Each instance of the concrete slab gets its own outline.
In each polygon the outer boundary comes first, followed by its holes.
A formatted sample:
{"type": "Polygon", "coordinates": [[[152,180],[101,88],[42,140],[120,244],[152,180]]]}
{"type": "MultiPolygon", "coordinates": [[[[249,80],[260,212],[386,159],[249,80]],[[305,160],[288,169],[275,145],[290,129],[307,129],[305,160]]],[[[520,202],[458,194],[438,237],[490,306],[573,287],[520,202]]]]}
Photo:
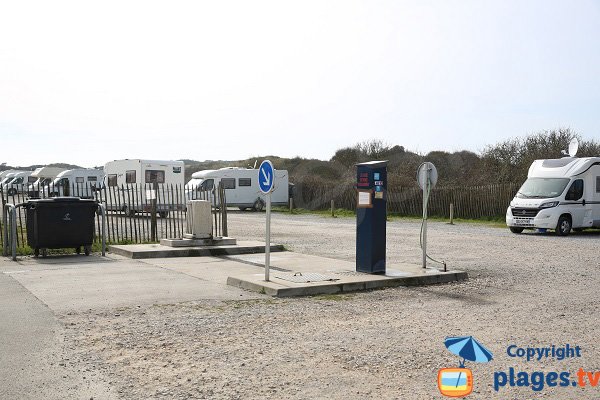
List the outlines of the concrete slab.
{"type": "MultiPolygon", "coordinates": [[[[265,252],[265,246],[264,242],[252,241],[241,241],[236,245],[201,246],[193,247],[170,247],[157,244],[114,245],[107,246],[110,252],[130,258],[135,259],[164,258],[177,257],[200,257],[230,255],[261,253],[265,252]]],[[[285,251],[283,245],[271,244],[271,252],[285,251]]]]}
{"type": "Polygon", "coordinates": [[[208,246],[215,246],[232,245],[236,245],[237,241],[235,238],[225,237],[219,237],[215,238],[194,238],[172,239],[160,239],[160,245],[170,247],[185,247],[208,246]]]}
{"type": "MultiPolygon", "coordinates": [[[[114,260],[108,259],[97,261],[91,260],[83,263],[67,262],[76,258],[60,257],[49,262],[49,258],[38,264],[36,259],[28,259],[19,262],[3,263],[1,269],[4,274],[11,276],[56,313],[102,309],[110,309],[140,305],[167,304],[204,299],[227,300],[255,298],[259,295],[226,286],[224,277],[220,283],[172,270],[128,259],[114,260]]],[[[205,270],[205,274],[209,276],[214,272],[205,270]]]]}
{"type": "MultiPolygon", "coordinates": [[[[271,259],[274,269],[270,274],[271,278],[269,282],[264,281],[264,273],[243,273],[230,275],[227,280],[228,285],[277,297],[305,296],[310,295],[342,293],[390,287],[438,284],[467,279],[467,272],[453,270],[445,272],[430,268],[424,269],[417,265],[407,264],[395,264],[387,270],[386,275],[374,275],[355,272],[354,262],[318,257],[287,252],[278,254],[271,259]],[[304,273],[314,273],[326,276],[334,280],[301,283],[289,281],[285,272],[304,273]]],[[[258,265],[263,259],[253,255],[228,256],[228,258],[258,265]]]]}
{"type": "Polygon", "coordinates": [[[22,257],[17,263],[6,259],[0,261],[0,272],[13,278],[56,313],[157,304],[168,304],[205,299],[214,300],[227,300],[259,298],[267,294],[273,296],[297,296],[347,292],[397,286],[420,285],[449,282],[467,278],[466,273],[458,271],[443,273],[433,269],[423,271],[419,266],[403,264],[394,265],[385,276],[364,274],[355,272],[353,262],[288,252],[276,252],[271,255],[272,269],[270,282],[264,282],[264,254],[246,254],[199,257],[153,258],[142,260],[134,260],[111,254],[106,258],[94,256],[69,255],[44,258],[22,257]],[[281,278],[297,272],[302,273],[316,273],[332,277],[335,281],[296,283],[281,278]]]}

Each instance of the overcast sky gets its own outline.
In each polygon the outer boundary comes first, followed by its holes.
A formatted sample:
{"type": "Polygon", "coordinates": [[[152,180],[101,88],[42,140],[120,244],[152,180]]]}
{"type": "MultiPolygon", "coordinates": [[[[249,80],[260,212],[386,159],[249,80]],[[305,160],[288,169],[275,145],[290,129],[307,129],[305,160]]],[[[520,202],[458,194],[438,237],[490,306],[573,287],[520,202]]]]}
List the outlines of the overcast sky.
{"type": "Polygon", "coordinates": [[[374,138],[424,153],[433,150],[481,150],[488,144],[546,129],[570,127],[588,139],[600,138],[600,1],[448,1],[228,1],[6,1],[0,0],[0,162],[16,165],[64,162],[94,167],[119,158],[187,159],[239,159],[266,154],[330,159],[336,149],[374,138]]]}

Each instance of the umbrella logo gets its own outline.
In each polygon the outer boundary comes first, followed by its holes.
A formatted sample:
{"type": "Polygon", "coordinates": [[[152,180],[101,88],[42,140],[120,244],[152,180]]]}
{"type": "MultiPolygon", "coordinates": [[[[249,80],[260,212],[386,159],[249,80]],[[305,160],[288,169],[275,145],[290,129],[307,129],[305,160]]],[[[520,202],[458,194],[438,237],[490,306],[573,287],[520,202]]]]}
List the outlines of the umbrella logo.
{"type": "Polygon", "coordinates": [[[493,357],[492,353],[480,343],[471,336],[465,336],[461,337],[449,337],[445,339],[444,343],[447,349],[454,354],[462,358],[458,368],[444,368],[439,370],[438,375],[438,387],[442,395],[450,397],[463,397],[469,395],[473,389],[473,375],[471,370],[465,367],[465,361],[470,361],[483,363],[491,361],[493,357]]]}

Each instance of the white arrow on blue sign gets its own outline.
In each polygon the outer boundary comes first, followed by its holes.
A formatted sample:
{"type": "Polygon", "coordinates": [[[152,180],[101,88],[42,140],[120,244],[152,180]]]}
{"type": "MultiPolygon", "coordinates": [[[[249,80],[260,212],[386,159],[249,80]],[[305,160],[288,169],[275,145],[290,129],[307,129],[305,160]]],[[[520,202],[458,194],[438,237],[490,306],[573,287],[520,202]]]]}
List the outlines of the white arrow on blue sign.
{"type": "Polygon", "coordinates": [[[272,163],[268,160],[264,160],[261,164],[259,168],[258,177],[260,191],[265,194],[269,193],[273,190],[274,178],[274,169],[272,163]]]}

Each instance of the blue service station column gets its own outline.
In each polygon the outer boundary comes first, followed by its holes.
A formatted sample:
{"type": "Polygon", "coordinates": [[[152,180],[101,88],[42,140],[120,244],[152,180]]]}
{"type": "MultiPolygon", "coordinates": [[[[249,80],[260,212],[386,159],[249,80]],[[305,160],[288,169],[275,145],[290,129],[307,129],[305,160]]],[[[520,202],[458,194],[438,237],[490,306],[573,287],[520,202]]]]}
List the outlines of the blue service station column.
{"type": "Polygon", "coordinates": [[[386,268],[386,223],[387,213],[386,209],[387,193],[387,161],[371,161],[357,164],[357,213],[356,264],[356,271],[375,274],[385,274],[386,268]]]}

